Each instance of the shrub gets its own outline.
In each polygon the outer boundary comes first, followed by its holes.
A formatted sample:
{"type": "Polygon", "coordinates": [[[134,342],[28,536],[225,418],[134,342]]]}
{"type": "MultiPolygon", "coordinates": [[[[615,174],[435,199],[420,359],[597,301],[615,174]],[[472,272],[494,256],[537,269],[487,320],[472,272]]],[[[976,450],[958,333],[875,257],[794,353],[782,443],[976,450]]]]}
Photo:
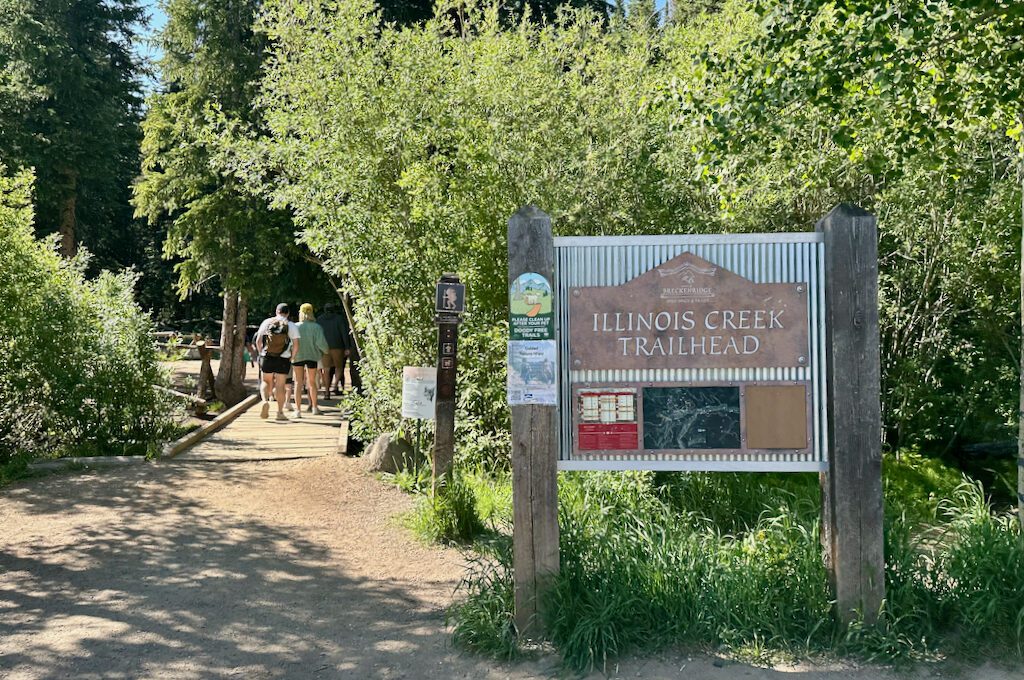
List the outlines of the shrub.
{"type": "Polygon", "coordinates": [[[4,310],[3,330],[0,334],[0,443],[0,465],[16,457],[58,454],[146,454],[173,429],[172,403],[153,386],[166,383],[150,335],[150,320],[132,299],[137,274],[102,272],[95,280],[84,277],[87,255],[68,261],[57,255],[54,240],[38,241],[32,236],[31,176],[24,172],[8,178],[0,165],[0,309],[4,310]]]}

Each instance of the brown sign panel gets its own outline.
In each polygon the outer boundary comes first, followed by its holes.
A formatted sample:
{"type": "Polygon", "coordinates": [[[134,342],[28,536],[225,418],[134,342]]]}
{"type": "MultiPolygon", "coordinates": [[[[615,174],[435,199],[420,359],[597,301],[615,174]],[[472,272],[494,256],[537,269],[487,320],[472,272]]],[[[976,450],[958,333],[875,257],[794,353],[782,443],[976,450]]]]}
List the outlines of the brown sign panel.
{"type": "Polygon", "coordinates": [[[573,288],[569,299],[571,366],[574,370],[698,368],[794,367],[807,365],[808,339],[807,285],[802,283],[774,283],[758,284],[692,254],[687,252],[619,286],[573,288]]]}
{"type": "Polygon", "coordinates": [[[749,385],[745,387],[746,439],[746,447],[753,449],[804,449],[810,445],[808,429],[807,398],[807,385],[749,385]]]}

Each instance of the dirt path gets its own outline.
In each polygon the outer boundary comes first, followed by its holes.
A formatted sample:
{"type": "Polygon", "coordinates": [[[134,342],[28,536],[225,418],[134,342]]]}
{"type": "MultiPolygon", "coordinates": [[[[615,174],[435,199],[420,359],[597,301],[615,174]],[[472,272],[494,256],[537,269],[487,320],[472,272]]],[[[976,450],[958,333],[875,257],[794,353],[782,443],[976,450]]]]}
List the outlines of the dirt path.
{"type": "MultiPolygon", "coordinates": [[[[93,473],[64,474],[30,481],[0,490],[0,678],[7,680],[71,678],[290,678],[469,678],[521,680],[553,676],[556,666],[551,658],[507,667],[456,652],[444,628],[443,613],[464,565],[459,552],[421,546],[394,519],[411,505],[412,499],[359,472],[359,460],[331,457],[261,463],[202,463],[168,462],[93,473]]],[[[652,659],[626,660],[612,677],[741,679],[874,680],[902,677],[875,669],[787,669],[768,671],[737,664],[716,668],[710,659],[670,655],[652,659]]],[[[992,680],[1024,676],[989,668],[968,672],[963,677],[992,680]]],[[[935,668],[913,674],[932,676],[935,668]]]]}

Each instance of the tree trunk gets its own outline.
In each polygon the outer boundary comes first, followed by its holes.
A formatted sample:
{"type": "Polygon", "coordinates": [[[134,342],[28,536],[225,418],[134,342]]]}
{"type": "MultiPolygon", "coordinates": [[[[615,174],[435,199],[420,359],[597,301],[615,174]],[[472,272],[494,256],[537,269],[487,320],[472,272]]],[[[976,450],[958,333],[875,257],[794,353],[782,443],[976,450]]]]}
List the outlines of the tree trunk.
{"type": "Polygon", "coordinates": [[[247,303],[244,295],[233,289],[224,292],[224,305],[221,341],[221,357],[215,384],[216,395],[226,406],[231,406],[243,400],[246,396],[247,392],[243,382],[243,373],[245,366],[244,352],[246,336],[247,312],[247,303]]]}
{"type": "Polygon", "coordinates": [[[76,234],[77,181],[77,173],[73,170],[66,170],[62,171],[66,183],[65,188],[67,192],[61,205],[59,226],[60,240],[60,254],[71,259],[77,252],[76,234]]]}

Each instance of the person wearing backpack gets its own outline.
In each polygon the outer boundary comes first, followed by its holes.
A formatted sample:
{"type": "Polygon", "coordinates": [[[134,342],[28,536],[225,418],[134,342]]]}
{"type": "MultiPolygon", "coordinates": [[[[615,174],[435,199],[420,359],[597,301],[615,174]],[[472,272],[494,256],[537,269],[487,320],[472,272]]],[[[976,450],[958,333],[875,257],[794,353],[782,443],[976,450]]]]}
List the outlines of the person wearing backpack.
{"type": "Polygon", "coordinates": [[[264,419],[269,418],[269,400],[272,393],[275,397],[278,421],[288,421],[283,410],[286,399],[285,392],[285,382],[291,366],[291,359],[293,352],[298,352],[300,345],[300,333],[297,325],[289,320],[289,306],[281,302],[276,309],[276,316],[264,320],[256,333],[255,341],[263,376],[260,388],[262,401],[260,417],[264,419]]]}

